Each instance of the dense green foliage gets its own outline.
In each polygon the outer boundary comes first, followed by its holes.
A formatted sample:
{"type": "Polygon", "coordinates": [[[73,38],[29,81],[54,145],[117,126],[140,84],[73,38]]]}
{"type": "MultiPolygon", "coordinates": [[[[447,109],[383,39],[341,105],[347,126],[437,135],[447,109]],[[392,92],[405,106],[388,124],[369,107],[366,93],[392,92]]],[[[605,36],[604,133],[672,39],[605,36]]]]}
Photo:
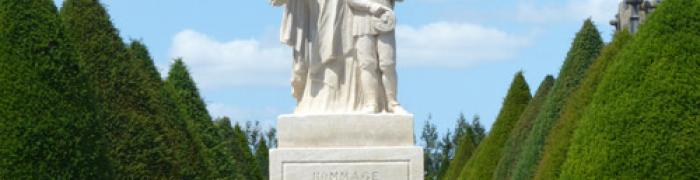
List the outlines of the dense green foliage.
{"type": "Polygon", "coordinates": [[[249,142],[247,136],[245,132],[238,123],[233,126],[233,139],[238,147],[239,148],[233,149],[235,150],[233,154],[236,155],[236,161],[244,165],[239,168],[239,169],[244,176],[246,180],[259,180],[264,179],[263,175],[258,172],[261,172],[256,159],[253,154],[249,146],[249,142]]]}
{"type": "Polygon", "coordinates": [[[107,135],[110,141],[108,154],[115,171],[114,178],[187,178],[197,176],[194,172],[195,168],[188,150],[192,144],[181,118],[173,111],[174,105],[164,91],[161,78],[153,78],[154,67],[149,67],[148,63],[152,63],[146,52],[130,52],[125,46],[117,31],[113,26],[103,6],[96,0],[65,0],[61,12],[61,16],[67,30],[69,39],[75,44],[74,49],[77,54],[77,59],[82,69],[90,78],[90,82],[98,87],[97,95],[100,108],[106,111],[107,135]]]}
{"type": "Polygon", "coordinates": [[[443,165],[441,167],[438,179],[454,179],[458,178],[463,166],[470,158],[476,148],[485,136],[485,129],[480,125],[480,116],[475,115],[471,123],[468,123],[463,113],[461,113],[457,119],[455,130],[454,129],[455,134],[450,138],[450,131],[443,138],[443,142],[445,141],[452,140],[451,144],[444,142],[448,145],[443,145],[442,152],[441,152],[445,157],[441,159],[443,165]]]}
{"type": "Polygon", "coordinates": [[[476,147],[475,143],[473,141],[473,134],[470,128],[467,133],[461,137],[457,146],[454,157],[449,163],[449,167],[448,167],[443,179],[449,180],[450,179],[455,179],[459,176],[461,171],[466,163],[472,155],[476,147]]]}
{"type": "Polygon", "coordinates": [[[522,72],[518,72],[515,76],[503,103],[502,109],[492,127],[490,132],[480,145],[478,146],[460,174],[459,179],[487,179],[491,178],[493,173],[502,154],[504,145],[506,141],[510,136],[511,131],[517,122],[522,113],[531,100],[531,96],[529,87],[524,78],[522,72]]]}
{"type": "Polygon", "coordinates": [[[180,174],[174,177],[188,178],[203,177],[209,173],[203,172],[202,163],[203,159],[197,155],[196,144],[192,137],[192,134],[188,133],[185,122],[182,116],[178,115],[178,104],[172,99],[161,78],[145,45],[140,42],[136,41],[131,43],[128,49],[131,60],[129,61],[129,68],[133,73],[137,73],[136,78],[131,80],[140,88],[136,95],[143,99],[133,106],[140,106],[139,108],[150,123],[154,123],[153,127],[158,127],[159,139],[164,139],[162,147],[159,151],[172,153],[177,170],[180,174]]]}
{"type": "Polygon", "coordinates": [[[244,166],[248,165],[239,160],[241,154],[235,154],[242,151],[240,145],[233,128],[231,126],[231,122],[228,117],[224,117],[216,120],[215,125],[218,135],[222,140],[218,145],[213,148],[213,152],[218,153],[215,160],[217,165],[216,170],[220,172],[224,172],[230,177],[226,179],[247,179],[246,176],[243,172],[244,169],[240,166],[244,166]]]}
{"type": "Polygon", "coordinates": [[[565,163],[562,168],[561,179],[577,179],[584,176],[593,179],[700,179],[700,113],[700,47],[700,1],[692,0],[665,0],[651,16],[647,19],[629,45],[625,46],[614,59],[607,72],[605,72],[588,108],[578,122],[565,163]]]}
{"type": "MultiPolygon", "coordinates": [[[[199,95],[199,91],[194,81],[190,75],[187,68],[181,59],[176,59],[172,65],[165,83],[168,91],[177,104],[177,112],[180,117],[184,118],[188,133],[192,134],[195,144],[196,156],[203,160],[203,163],[199,165],[199,170],[198,174],[209,179],[216,178],[223,178],[231,174],[225,170],[220,172],[216,167],[221,166],[231,166],[216,163],[216,154],[224,154],[221,152],[214,152],[213,148],[220,143],[221,139],[217,134],[216,130],[203,100],[199,95]]],[[[224,163],[234,163],[232,162],[221,162],[224,163]]]]}
{"type": "MultiPolygon", "coordinates": [[[[128,67],[127,63],[129,56],[124,44],[116,29],[113,25],[107,12],[97,0],[66,0],[63,4],[60,14],[67,31],[68,38],[76,44],[73,48],[77,53],[77,59],[82,71],[89,75],[89,80],[95,84],[98,96],[107,110],[115,109],[120,103],[125,104],[132,99],[124,98],[121,92],[131,90],[128,82],[123,82],[130,80],[126,75],[128,67]]],[[[110,116],[108,121],[114,120],[117,112],[109,112],[110,116]]]]}
{"type": "Polygon", "coordinates": [[[534,179],[558,179],[561,166],[564,162],[574,130],[578,121],[591,100],[591,97],[595,91],[602,77],[620,50],[628,43],[631,38],[631,34],[627,31],[620,31],[615,36],[613,42],[605,47],[602,51],[600,55],[593,63],[586,73],[585,77],[578,89],[575,90],[567,101],[561,113],[560,119],[556,122],[547,138],[543,149],[542,158],[537,168],[534,179]]]}
{"type": "Polygon", "coordinates": [[[255,147],[256,151],[255,155],[260,172],[260,173],[263,177],[263,179],[269,179],[268,174],[269,155],[268,154],[269,149],[266,142],[265,138],[261,137],[256,148],[255,147]]]}
{"type": "Polygon", "coordinates": [[[519,118],[516,125],[513,129],[509,138],[503,148],[503,154],[501,158],[498,162],[498,164],[494,173],[493,179],[510,179],[512,176],[514,167],[517,162],[517,158],[521,151],[522,144],[525,140],[531,129],[534,121],[540,112],[541,108],[546,100],[553,85],[555,80],[550,74],[541,82],[535,95],[522,114],[519,118]]]}
{"type": "Polygon", "coordinates": [[[551,128],[559,117],[566,100],[570,95],[579,85],[584,76],[585,72],[593,61],[598,55],[604,44],[598,30],[589,18],[584,23],[574,40],[552,89],[540,112],[535,120],[531,131],[527,138],[522,146],[522,151],[519,157],[513,174],[513,178],[518,179],[532,179],[536,167],[541,157],[541,153],[545,139],[551,128]]]}
{"type": "Polygon", "coordinates": [[[233,129],[229,120],[215,127],[197,90],[182,61],[177,61],[176,66],[181,68],[171,72],[171,79],[168,86],[163,82],[145,45],[137,41],[126,45],[113,25],[105,9],[98,0],[65,0],[59,15],[53,1],[45,0],[30,1],[0,0],[0,179],[262,179],[266,171],[267,154],[267,141],[275,143],[274,130],[269,131],[267,139],[258,131],[260,139],[248,144],[247,135],[239,128],[233,129]],[[254,145],[258,145],[257,157],[250,152],[254,145]]]}
{"type": "Polygon", "coordinates": [[[85,74],[80,71],[70,47],[70,42],[66,39],[53,1],[47,0],[24,1],[10,0],[0,0],[0,179],[101,179],[109,176],[111,172],[104,153],[105,149],[101,114],[93,105],[95,101],[90,84],[87,83],[85,74]]]}

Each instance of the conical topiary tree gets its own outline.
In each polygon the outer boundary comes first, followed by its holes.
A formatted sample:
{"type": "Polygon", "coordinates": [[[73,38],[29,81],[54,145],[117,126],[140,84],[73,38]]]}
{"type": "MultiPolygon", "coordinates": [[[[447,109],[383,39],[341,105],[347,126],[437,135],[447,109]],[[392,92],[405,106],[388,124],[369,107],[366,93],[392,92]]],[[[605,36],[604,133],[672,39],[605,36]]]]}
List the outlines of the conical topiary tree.
{"type": "Polygon", "coordinates": [[[541,152],[544,145],[545,138],[549,133],[551,128],[559,117],[565,102],[570,95],[579,85],[584,76],[585,72],[593,61],[598,55],[604,44],[598,31],[591,20],[587,19],[583,24],[581,30],[577,33],[555,83],[548,98],[534,122],[533,128],[522,146],[522,151],[518,158],[513,177],[516,179],[532,179],[535,169],[541,157],[541,152]]]}
{"type": "Polygon", "coordinates": [[[517,162],[518,155],[520,154],[522,144],[529,134],[535,119],[540,112],[541,108],[546,100],[553,85],[555,80],[553,76],[547,75],[541,83],[535,95],[532,100],[528,105],[522,115],[520,116],[518,121],[506,143],[503,150],[503,155],[499,161],[496,170],[495,170],[493,179],[511,179],[514,167],[517,162]]]}
{"type": "Polygon", "coordinates": [[[143,97],[139,104],[134,104],[147,116],[154,127],[161,127],[157,129],[158,134],[156,138],[164,145],[160,146],[158,151],[163,152],[171,152],[173,157],[165,157],[170,158],[179,166],[177,170],[181,178],[192,179],[207,179],[212,172],[209,172],[203,159],[199,154],[200,150],[197,143],[188,131],[183,117],[179,114],[177,106],[167,90],[155,66],[146,46],[139,41],[134,41],[128,45],[128,49],[131,59],[129,68],[137,75],[134,81],[139,84],[138,97],[143,97]]]}
{"type": "Polygon", "coordinates": [[[236,155],[237,161],[241,163],[240,169],[247,179],[254,180],[260,180],[264,179],[259,167],[257,162],[248,144],[248,140],[247,136],[245,132],[237,122],[233,128],[233,132],[235,143],[239,146],[235,149],[234,154],[236,155]]]}
{"type": "Polygon", "coordinates": [[[96,87],[96,94],[98,101],[97,107],[105,111],[106,136],[109,140],[108,147],[108,154],[110,158],[110,163],[115,171],[114,177],[148,177],[152,172],[145,170],[151,163],[144,163],[150,157],[160,158],[157,153],[145,154],[148,146],[153,146],[156,133],[151,130],[145,129],[146,125],[140,121],[135,121],[137,114],[124,109],[127,105],[135,104],[136,99],[126,95],[131,94],[135,88],[130,84],[122,82],[127,79],[132,80],[136,76],[130,76],[126,78],[117,76],[126,74],[127,67],[126,62],[129,58],[123,43],[116,30],[112,25],[108,15],[98,2],[78,0],[66,0],[63,5],[61,11],[61,19],[67,31],[67,37],[75,44],[73,48],[76,53],[77,61],[80,65],[83,72],[88,75],[88,81],[96,87]]]}
{"type": "Polygon", "coordinates": [[[558,179],[561,166],[566,158],[566,154],[568,150],[573,133],[578,121],[586,108],[592,99],[592,96],[596,89],[603,75],[618,53],[627,43],[631,38],[629,31],[619,31],[615,36],[613,42],[605,47],[602,51],[600,55],[593,63],[586,73],[585,77],[578,89],[575,90],[567,101],[561,114],[560,118],[553,127],[547,138],[543,149],[542,158],[537,168],[535,175],[535,179],[558,179]]]}
{"type": "Polygon", "coordinates": [[[98,0],[65,0],[61,9],[60,16],[67,31],[67,37],[74,42],[75,46],[73,47],[77,53],[78,60],[83,71],[87,73],[91,82],[94,82],[99,96],[105,104],[115,104],[125,98],[119,96],[118,88],[126,89],[127,79],[123,78],[128,65],[126,62],[130,58],[122,40],[119,36],[118,31],[113,25],[108,14],[98,0]]]}
{"type": "MultiPolygon", "coordinates": [[[[463,113],[460,113],[456,122],[455,133],[452,137],[452,142],[453,150],[450,152],[442,152],[446,155],[443,161],[446,161],[447,167],[445,167],[442,174],[438,179],[446,179],[446,180],[458,178],[464,165],[469,159],[485,135],[484,129],[479,122],[480,118],[477,114],[474,116],[471,123],[467,122],[463,113]]],[[[442,141],[447,141],[444,137],[442,141]]],[[[445,136],[449,136],[449,133],[445,136]]]]}
{"type": "Polygon", "coordinates": [[[460,138],[459,139],[453,159],[449,162],[449,166],[444,176],[444,180],[456,179],[460,176],[461,171],[466,163],[473,154],[474,150],[476,149],[476,145],[473,141],[474,137],[474,133],[472,127],[467,127],[465,133],[460,136],[456,136],[460,138]]]}
{"type": "Polygon", "coordinates": [[[242,152],[239,150],[240,146],[234,131],[234,130],[231,126],[231,121],[227,116],[222,118],[218,118],[215,122],[215,126],[217,131],[217,134],[221,139],[219,144],[212,149],[215,154],[217,158],[215,159],[217,167],[216,168],[217,171],[226,174],[225,179],[247,179],[245,172],[244,174],[245,167],[250,164],[246,164],[240,163],[240,159],[243,154],[236,154],[242,152]]]}
{"type": "Polygon", "coordinates": [[[511,131],[515,125],[531,99],[530,89],[523,76],[522,72],[518,72],[515,76],[505,99],[501,110],[488,135],[477,148],[472,156],[463,168],[464,168],[460,174],[459,179],[487,179],[491,178],[499,160],[502,155],[504,144],[510,135],[511,131]]]}
{"type": "Polygon", "coordinates": [[[172,65],[166,81],[166,85],[170,93],[177,102],[178,112],[186,121],[188,131],[191,133],[196,140],[200,150],[200,156],[205,159],[206,164],[211,174],[210,178],[218,179],[228,177],[228,170],[215,168],[229,165],[217,163],[229,163],[227,162],[217,161],[216,154],[221,154],[224,152],[215,152],[214,147],[221,143],[222,139],[218,137],[216,128],[209,113],[196,85],[182,59],[176,59],[172,65]]]}
{"type": "Polygon", "coordinates": [[[605,73],[590,104],[580,120],[574,134],[565,163],[562,168],[561,179],[576,179],[582,177],[596,179],[700,179],[700,113],[700,53],[700,1],[688,0],[665,0],[642,25],[630,44],[624,47],[605,73]]]}
{"type": "Polygon", "coordinates": [[[257,146],[255,155],[258,165],[260,172],[264,179],[269,179],[268,172],[269,156],[268,152],[269,150],[266,139],[261,136],[257,146]]]}
{"type": "Polygon", "coordinates": [[[83,72],[89,75],[89,82],[94,84],[97,88],[96,95],[100,104],[96,106],[105,111],[107,136],[109,140],[108,156],[115,173],[113,177],[117,179],[132,179],[136,178],[155,179],[174,179],[189,178],[193,176],[190,172],[191,167],[184,154],[188,141],[183,135],[180,123],[175,117],[169,115],[166,99],[162,91],[152,85],[162,83],[146,74],[148,70],[143,66],[137,66],[141,61],[134,59],[112,24],[109,16],[98,0],[65,0],[61,12],[62,21],[67,31],[67,37],[75,44],[74,49],[83,72]]]}
{"type": "Polygon", "coordinates": [[[70,43],[64,36],[64,30],[60,23],[55,5],[49,0],[22,1],[12,0],[0,0],[0,179],[103,179],[111,176],[105,153],[102,119],[99,109],[94,108],[95,101],[90,84],[86,80],[70,49],[70,43]]]}

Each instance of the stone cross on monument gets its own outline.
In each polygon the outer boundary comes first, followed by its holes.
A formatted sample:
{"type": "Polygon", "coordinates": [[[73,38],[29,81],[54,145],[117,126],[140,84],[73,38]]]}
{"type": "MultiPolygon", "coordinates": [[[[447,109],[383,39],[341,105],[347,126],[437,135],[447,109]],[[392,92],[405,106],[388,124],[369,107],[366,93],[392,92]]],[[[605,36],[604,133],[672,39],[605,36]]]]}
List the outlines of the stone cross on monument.
{"type": "Polygon", "coordinates": [[[297,106],[293,114],[281,115],[277,121],[278,137],[278,148],[270,150],[270,180],[295,180],[299,179],[322,180],[328,179],[359,180],[423,180],[423,150],[414,144],[413,129],[413,116],[402,107],[397,98],[396,48],[395,35],[396,19],[394,11],[395,0],[271,0],[271,5],[283,7],[284,11],[280,31],[280,41],[292,48],[293,53],[291,83],[292,95],[297,101],[297,106]]]}

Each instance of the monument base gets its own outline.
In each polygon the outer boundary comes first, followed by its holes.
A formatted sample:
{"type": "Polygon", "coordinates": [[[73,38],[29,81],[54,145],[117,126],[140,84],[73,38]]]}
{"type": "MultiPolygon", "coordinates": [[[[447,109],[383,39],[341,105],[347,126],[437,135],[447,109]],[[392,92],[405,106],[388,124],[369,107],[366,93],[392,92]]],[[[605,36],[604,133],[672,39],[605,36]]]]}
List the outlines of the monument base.
{"type": "Polygon", "coordinates": [[[368,148],[301,148],[275,149],[271,150],[269,155],[270,161],[270,180],[423,180],[423,157],[422,148],[413,146],[415,147],[390,147],[368,148]]]}
{"type": "Polygon", "coordinates": [[[423,153],[422,148],[414,145],[413,132],[413,115],[377,114],[343,114],[341,115],[282,115],[278,120],[278,148],[270,150],[269,157],[269,166],[270,180],[423,180],[423,153]]]}

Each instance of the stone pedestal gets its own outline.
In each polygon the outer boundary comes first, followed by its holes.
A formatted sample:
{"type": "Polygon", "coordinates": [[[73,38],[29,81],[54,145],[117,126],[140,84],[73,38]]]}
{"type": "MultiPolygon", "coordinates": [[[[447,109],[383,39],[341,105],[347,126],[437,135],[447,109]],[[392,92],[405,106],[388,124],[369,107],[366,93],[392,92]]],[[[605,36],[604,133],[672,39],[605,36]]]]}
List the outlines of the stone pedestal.
{"type": "Polygon", "coordinates": [[[423,180],[423,153],[421,148],[414,145],[413,130],[413,116],[409,115],[379,114],[344,114],[342,115],[284,115],[279,117],[277,126],[278,132],[278,148],[270,150],[270,180],[423,180]]]}

